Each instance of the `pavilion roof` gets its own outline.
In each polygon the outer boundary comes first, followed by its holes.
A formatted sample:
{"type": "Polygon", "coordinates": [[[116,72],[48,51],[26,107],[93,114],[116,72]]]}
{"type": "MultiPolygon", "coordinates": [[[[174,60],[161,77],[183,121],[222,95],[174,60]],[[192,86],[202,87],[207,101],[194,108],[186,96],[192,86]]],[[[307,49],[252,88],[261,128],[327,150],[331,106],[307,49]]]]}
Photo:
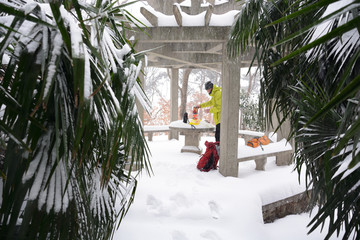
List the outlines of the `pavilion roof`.
{"type": "MultiPolygon", "coordinates": [[[[206,1],[198,0],[151,0],[147,1],[141,1],[130,6],[128,10],[141,22],[146,26],[145,30],[146,34],[141,32],[136,33],[134,37],[138,41],[136,47],[137,51],[153,50],[147,53],[148,58],[147,62],[149,66],[168,68],[198,68],[208,69],[221,72],[223,54],[225,45],[229,36],[231,27],[242,4],[231,0],[210,0],[206,1]]],[[[242,65],[247,66],[251,61],[253,54],[245,54],[242,58],[242,65]]]]}

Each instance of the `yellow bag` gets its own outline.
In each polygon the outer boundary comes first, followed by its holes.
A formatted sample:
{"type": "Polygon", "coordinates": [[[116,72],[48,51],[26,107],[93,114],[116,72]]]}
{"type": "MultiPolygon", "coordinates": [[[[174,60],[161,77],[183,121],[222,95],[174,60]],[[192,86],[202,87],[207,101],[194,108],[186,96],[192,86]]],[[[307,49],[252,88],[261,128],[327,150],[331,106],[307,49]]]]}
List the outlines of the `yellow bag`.
{"type": "Polygon", "coordinates": [[[202,121],[199,119],[193,119],[191,120],[190,120],[189,124],[192,125],[197,125],[202,121]]]}
{"type": "Polygon", "coordinates": [[[193,118],[194,119],[190,120],[189,124],[192,125],[198,125],[201,121],[202,120],[198,119],[198,108],[194,107],[193,108],[193,118]]]}

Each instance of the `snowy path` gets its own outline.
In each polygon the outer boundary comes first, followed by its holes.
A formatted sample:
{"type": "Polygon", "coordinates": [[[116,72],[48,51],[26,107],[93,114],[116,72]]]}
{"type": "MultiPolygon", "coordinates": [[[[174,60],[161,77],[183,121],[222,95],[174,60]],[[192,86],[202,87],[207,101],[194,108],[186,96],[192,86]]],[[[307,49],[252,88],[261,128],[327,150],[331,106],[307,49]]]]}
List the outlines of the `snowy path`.
{"type": "MultiPolygon", "coordinates": [[[[324,239],[325,234],[316,232],[308,236],[306,226],[310,219],[307,214],[291,216],[279,220],[271,224],[263,224],[261,206],[266,203],[284,198],[302,191],[305,187],[299,185],[297,173],[292,171],[293,166],[277,167],[273,161],[269,161],[266,166],[266,171],[254,171],[255,165],[253,161],[240,164],[239,173],[239,178],[223,177],[217,170],[206,173],[200,172],[195,168],[199,157],[196,153],[179,153],[184,139],[168,141],[166,136],[154,137],[154,141],[149,143],[152,154],[151,160],[154,171],[154,176],[150,177],[145,174],[140,177],[135,200],[128,213],[116,233],[114,239],[137,240],[155,239],[160,240],[232,240],[280,240],[284,239],[301,240],[307,239],[316,240],[324,239]]],[[[206,140],[212,141],[212,138],[202,138],[201,145],[206,140]]]]}

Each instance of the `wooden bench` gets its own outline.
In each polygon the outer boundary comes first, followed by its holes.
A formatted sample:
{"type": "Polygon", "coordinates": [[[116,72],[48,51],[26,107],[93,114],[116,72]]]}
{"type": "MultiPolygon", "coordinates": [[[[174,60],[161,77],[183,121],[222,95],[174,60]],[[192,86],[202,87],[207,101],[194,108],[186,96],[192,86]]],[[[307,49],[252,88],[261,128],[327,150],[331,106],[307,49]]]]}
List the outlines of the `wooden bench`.
{"type": "Polygon", "coordinates": [[[145,132],[148,136],[148,141],[152,141],[153,135],[154,133],[159,132],[168,132],[170,131],[169,126],[170,125],[161,125],[157,126],[144,126],[144,134],[145,132]]]}
{"type": "Polygon", "coordinates": [[[267,157],[276,156],[276,164],[279,166],[288,165],[290,164],[291,156],[293,151],[291,145],[284,139],[277,142],[270,143],[267,145],[263,145],[261,149],[261,146],[254,148],[244,145],[238,146],[238,156],[236,164],[237,166],[241,162],[252,160],[254,160],[256,165],[256,170],[265,170],[265,166],[267,161],[267,157]]]}

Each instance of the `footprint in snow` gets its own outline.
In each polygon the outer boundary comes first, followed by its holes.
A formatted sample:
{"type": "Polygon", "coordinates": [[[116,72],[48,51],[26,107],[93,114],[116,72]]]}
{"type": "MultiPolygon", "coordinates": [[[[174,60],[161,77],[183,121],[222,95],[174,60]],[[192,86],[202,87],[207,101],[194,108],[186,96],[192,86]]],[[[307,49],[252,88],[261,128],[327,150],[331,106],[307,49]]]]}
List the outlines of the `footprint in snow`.
{"type": "Polygon", "coordinates": [[[173,231],[172,234],[172,240],[188,240],[188,238],[186,236],[184,232],[178,231],[173,231]]]}
{"type": "Polygon", "coordinates": [[[159,214],[162,207],[162,202],[156,198],[152,195],[148,195],[146,202],[147,208],[147,209],[149,212],[159,214]]]}
{"type": "Polygon", "coordinates": [[[177,207],[181,207],[186,208],[190,206],[191,205],[191,201],[188,199],[189,198],[182,193],[180,192],[170,197],[170,200],[174,202],[175,203],[177,207]]]}
{"type": "Polygon", "coordinates": [[[222,240],[218,235],[216,232],[209,230],[205,232],[200,234],[201,237],[206,239],[213,240],[222,240]]]}
{"type": "Polygon", "coordinates": [[[208,204],[210,208],[211,214],[211,215],[214,219],[218,219],[219,217],[219,207],[217,203],[213,201],[209,201],[208,204]]]}

